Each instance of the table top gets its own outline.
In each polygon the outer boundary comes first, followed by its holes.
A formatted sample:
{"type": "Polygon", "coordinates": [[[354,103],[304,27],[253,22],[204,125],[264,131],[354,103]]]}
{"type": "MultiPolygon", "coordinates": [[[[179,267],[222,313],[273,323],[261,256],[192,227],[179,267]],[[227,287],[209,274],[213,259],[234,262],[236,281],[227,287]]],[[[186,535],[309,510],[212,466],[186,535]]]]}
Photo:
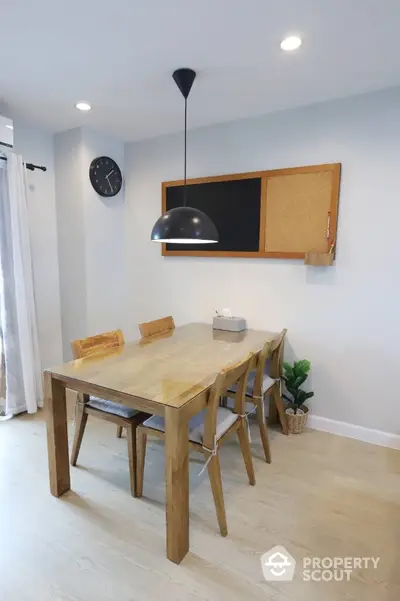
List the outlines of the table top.
{"type": "Polygon", "coordinates": [[[259,352],[266,341],[274,338],[277,333],[252,330],[240,332],[230,332],[213,329],[210,324],[192,323],[174,329],[170,333],[131,343],[126,343],[123,347],[69,362],[47,370],[53,375],[97,385],[107,389],[153,401],[167,406],[180,407],[212,385],[218,372],[227,365],[246,357],[249,352],[259,352]]]}

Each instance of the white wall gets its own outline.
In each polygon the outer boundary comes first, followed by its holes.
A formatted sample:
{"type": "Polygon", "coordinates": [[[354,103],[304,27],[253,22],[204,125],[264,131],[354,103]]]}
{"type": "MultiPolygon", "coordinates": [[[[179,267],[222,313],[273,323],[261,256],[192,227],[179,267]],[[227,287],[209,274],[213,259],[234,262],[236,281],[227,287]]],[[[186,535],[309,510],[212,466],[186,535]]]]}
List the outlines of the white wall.
{"type": "Polygon", "coordinates": [[[0,146],[5,145],[11,147],[13,147],[14,136],[12,126],[13,128],[13,122],[11,118],[5,117],[0,114],[0,146]]]}
{"type": "Polygon", "coordinates": [[[84,192],[83,197],[86,227],[85,232],[86,274],[87,288],[87,335],[118,328],[123,325],[126,297],[125,284],[124,225],[124,187],[116,196],[109,198],[103,198],[94,191],[89,179],[89,168],[93,159],[100,156],[111,156],[124,172],[124,143],[84,127],[83,134],[82,159],[84,192]]]}
{"type": "Polygon", "coordinates": [[[400,434],[400,407],[397,378],[400,361],[399,272],[400,174],[400,88],[387,91],[197,130],[189,132],[188,169],[191,177],[332,162],[343,162],[340,204],[337,261],[333,268],[310,268],[297,261],[252,259],[161,258],[161,248],[148,238],[161,209],[160,183],[165,180],[182,178],[183,141],[182,134],[126,145],[126,218],[127,296],[131,305],[125,329],[130,337],[137,336],[137,322],[171,314],[181,323],[198,320],[210,322],[213,308],[230,306],[235,314],[246,316],[250,327],[277,330],[289,327],[287,355],[312,360],[311,384],[316,395],[311,408],[316,415],[400,434]]]}
{"type": "Polygon", "coordinates": [[[125,281],[124,231],[124,191],[109,199],[100,197],[92,188],[89,178],[89,169],[92,159],[106,154],[118,162],[123,172],[124,144],[87,128],[78,128],[55,135],[55,152],[60,278],[62,317],[63,353],[66,360],[71,358],[70,342],[74,339],[121,327],[124,319],[126,296],[124,287],[125,281]]]}
{"type": "Polygon", "coordinates": [[[48,171],[27,171],[28,189],[28,203],[30,215],[30,227],[32,247],[32,255],[38,324],[39,343],[43,368],[58,364],[62,359],[60,303],[56,216],[53,137],[50,133],[29,126],[18,120],[14,121],[14,151],[22,155],[25,161],[46,166],[48,171]]]}
{"type": "Polygon", "coordinates": [[[60,275],[60,294],[63,354],[64,358],[70,358],[70,344],[71,340],[82,337],[82,332],[86,332],[86,290],[85,241],[85,225],[83,201],[82,140],[82,132],[80,127],[72,130],[55,135],[55,175],[57,214],[58,244],[58,256],[60,275]]]}

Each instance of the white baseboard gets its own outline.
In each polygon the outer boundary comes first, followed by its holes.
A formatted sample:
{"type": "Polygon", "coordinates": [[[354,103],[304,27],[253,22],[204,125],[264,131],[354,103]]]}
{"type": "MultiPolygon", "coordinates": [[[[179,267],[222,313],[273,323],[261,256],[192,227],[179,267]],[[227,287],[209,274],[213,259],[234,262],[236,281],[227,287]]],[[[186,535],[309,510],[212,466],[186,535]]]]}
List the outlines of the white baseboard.
{"type": "Polygon", "coordinates": [[[398,450],[400,450],[400,435],[355,425],[327,418],[309,414],[307,426],[314,429],[338,435],[355,439],[373,444],[398,450]]]}

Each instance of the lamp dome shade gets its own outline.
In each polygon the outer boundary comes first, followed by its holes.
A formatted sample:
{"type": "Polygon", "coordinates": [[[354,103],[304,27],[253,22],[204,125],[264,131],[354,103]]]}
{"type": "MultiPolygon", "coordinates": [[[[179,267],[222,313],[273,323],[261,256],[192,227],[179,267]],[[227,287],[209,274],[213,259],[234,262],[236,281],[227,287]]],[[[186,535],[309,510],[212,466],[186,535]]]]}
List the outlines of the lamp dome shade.
{"type": "Polygon", "coordinates": [[[203,212],[191,207],[182,206],[172,209],[163,214],[157,221],[154,226],[151,235],[151,241],[170,243],[189,244],[217,243],[219,239],[217,229],[209,217],[203,212]]]}

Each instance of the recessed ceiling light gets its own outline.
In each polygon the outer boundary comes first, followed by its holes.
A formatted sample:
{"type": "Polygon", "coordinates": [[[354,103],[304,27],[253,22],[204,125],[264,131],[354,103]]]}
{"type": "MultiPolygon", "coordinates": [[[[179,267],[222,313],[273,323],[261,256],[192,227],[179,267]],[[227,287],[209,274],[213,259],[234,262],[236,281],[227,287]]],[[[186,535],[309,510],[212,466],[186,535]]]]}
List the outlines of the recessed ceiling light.
{"type": "Polygon", "coordinates": [[[83,111],[87,111],[91,110],[91,105],[85,102],[79,102],[75,105],[77,109],[83,111]]]}
{"type": "Polygon", "coordinates": [[[13,130],[13,125],[7,124],[6,123],[5,127],[11,130],[13,130]]]}
{"type": "Polygon", "coordinates": [[[290,36],[283,39],[280,45],[281,49],[285,51],[292,51],[300,47],[300,46],[302,42],[301,38],[297,36],[290,36]]]}

